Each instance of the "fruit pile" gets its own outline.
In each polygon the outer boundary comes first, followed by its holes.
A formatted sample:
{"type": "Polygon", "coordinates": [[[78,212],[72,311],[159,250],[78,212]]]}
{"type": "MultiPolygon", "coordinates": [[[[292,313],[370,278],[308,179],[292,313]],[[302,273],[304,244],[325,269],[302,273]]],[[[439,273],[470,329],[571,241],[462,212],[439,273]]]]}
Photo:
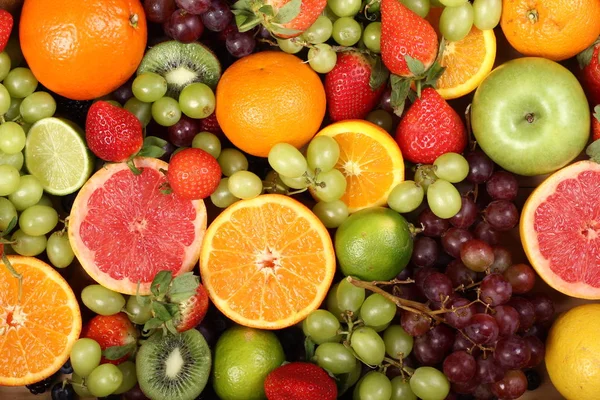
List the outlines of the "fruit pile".
{"type": "Polygon", "coordinates": [[[469,0],[100,0],[91,5],[76,1],[26,0],[0,7],[0,356],[0,397],[39,395],[56,400],[87,398],[131,400],[493,400],[531,399],[544,384],[569,400],[597,398],[600,370],[594,363],[600,313],[596,304],[584,305],[557,316],[556,296],[600,300],[599,215],[600,143],[600,2],[469,0]],[[546,178],[531,194],[520,187],[530,176],[546,178]]]}

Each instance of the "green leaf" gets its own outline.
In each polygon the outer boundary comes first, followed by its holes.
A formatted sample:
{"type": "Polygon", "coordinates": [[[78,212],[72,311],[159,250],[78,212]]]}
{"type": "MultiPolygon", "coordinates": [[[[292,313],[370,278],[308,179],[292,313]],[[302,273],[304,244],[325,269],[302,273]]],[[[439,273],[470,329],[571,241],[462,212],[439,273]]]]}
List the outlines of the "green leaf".
{"type": "Polygon", "coordinates": [[[143,331],[149,331],[153,329],[155,329],[163,325],[164,322],[162,321],[158,318],[153,318],[149,320],[148,320],[144,326],[143,329],[143,331]]]}
{"type": "Polygon", "coordinates": [[[425,72],[425,68],[423,64],[420,60],[414,58],[407,54],[404,57],[406,61],[409,70],[415,77],[419,77],[423,76],[425,72]]]}
{"type": "Polygon", "coordinates": [[[307,336],[305,339],[304,344],[306,360],[311,360],[314,356],[316,345],[317,344],[313,342],[311,338],[307,336]]]}
{"type": "MultiPolygon", "coordinates": [[[[576,56],[579,66],[582,69],[589,65],[592,60],[593,55],[595,47],[599,44],[600,44],[600,38],[598,38],[595,42],[576,56]]],[[[600,64],[600,53],[599,51],[598,57],[598,61],[600,64]]]]}
{"type": "Polygon", "coordinates": [[[374,56],[373,59],[371,74],[369,83],[372,90],[376,90],[380,88],[387,81],[389,77],[389,72],[383,63],[380,56],[374,56]]]}
{"type": "Polygon", "coordinates": [[[165,140],[155,136],[147,136],[144,140],[143,145],[146,146],[151,146],[164,147],[168,142],[165,140]]]}
{"type": "Polygon", "coordinates": [[[0,232],[0,238],[7,236],[16,226],[18,221],[18,219],[16,216],[12,218],[4,231],[0,232]]]}
{"type": "Polygon", "coordinates": [[[586,154],[590,157],[590,159],[597,163],[600,163],[600,139],[595,141],[588,146],[586,150],[586,154]]]}
{"type": "Polygon", "coordinates": [[[406,99],[410,90],[411,80],[392,74],[390,79],[391,83],[392,90],[391,97],[391,105],[394,111],[397,116],[401,116],[405,106],[406,99]]]}
{"type": "Polygon", "coordinates": [[[117,360],[124,357],[133,352],[136,348],[136,343],[130,343],[125,345],[119,346],[113,346],[109,347],[102,351],[102,355],[109,360],[117,360]]]}
{"type": "Polygon", "coordinates": [[[151,290],[154,295],[158,297],[165,294],[168,290],[172,280],[172,271],[160,271],[155,276],[151,285],[151,290]]]}
{"type": "Polygon", "coordinates": [[[301,8],[302,0],[291,0],[278,10],[273,22],[280,24],[287,24],[299,15],[301,8]]]}
{"type": "Polygon", "coordinates": [[[436,61],[428,71],[423,86],[430,86],[434,88],[436,88],[438,79],[442,76],[446,68],[441,66],[437,61],[436,61]]]}
{"type": "Polygon", "coordinates": [[[236,15],[235,17],[237,26],[239,32],[246,32],[252,29],[260,24],[261,20],[258,16],[254,15],[236,15]]]}
{"type": "Polygon", "coordinates": [[[176,328],[173,322],[173,320],[169,320],[165,322],[165,325],[168,331],[173,334],[176,335],[179,333],[176,328]]]}
{"type": "Polygon", "coordinates": [[[596,105],[594,109],[594,113],[593,115],[600,123],[600,104],[598,105],[596,105]]]}
{"type": "Polygon", "coordinates": [[[264,14],[265,16],[272,17],[275,15],[275,11],[273,7],[271,5],[267,4],[262,6],[258,9],[258,12],[264,14]]]}
{"type": "Polygon", "coordinates": [[[174,303],[182,303],[188,300],[193,296],[196,294],[196,290],[192,290],[194,291],[187,291],[169,295],[169,299],[174,303]]]}
{"type": "MultiPolygon", "coordinates": [[[[168,294],[171,299],[176,295],[183,293],[190,293],[195,294],[200,282],[198,276],[195,276],[192,272],[188,272],[178,276],[174,278],[170,289],[168,294]]],[[[187,301],[187,298],[183,299],[187,301]]]]}
{"type": "Polygon", "coordinates": [[[163,303],[155,301],[152,304],[153,311],[157,318],[164,322],[169,320],[173,317],[169,311],[165,306],[163,303]]]}
{"type": "Polygon", "coordinates": [[[231,8],[233,13],[233,10],[250,10],[252,9],[251,2],[250,0],[239,0],[233,4],[231,8]]]}
{"type": "Polygon", "coordinates": [[[163,303],[163,305],[171,316],[173,318],[171,319],[178,317],[180,313],[179,308],[179,304],[169,303],[163,303]]]}

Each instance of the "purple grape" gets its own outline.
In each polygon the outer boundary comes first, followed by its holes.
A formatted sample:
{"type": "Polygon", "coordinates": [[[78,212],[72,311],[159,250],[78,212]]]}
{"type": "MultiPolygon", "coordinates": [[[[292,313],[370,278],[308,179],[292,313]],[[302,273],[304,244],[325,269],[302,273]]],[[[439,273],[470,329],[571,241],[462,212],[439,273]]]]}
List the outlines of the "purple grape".
{"type": "Polygon", "coordinates": [[[468,324],[472,317],[476,312],[476,307],[472,304],[467,307],[471,302],[467,299],[460,297],[458,297],[446,303],[446,307],[449,311],[453,308],[458,309],[454,311],[445,312],[444,317],[447,323],[457,329],[462,329],[468,324]]]}
{"type": "Polygon", "coordinates": [[[441,363],[453,344],[454,336],[452,329],[445,325],[441,324],[434,327],[423,335],[416,337],[414,341],[413,353],[419,363],[422,365],[432,366],[441,363]]]}
{"type": "Polygon", "coordinates": [[[519,213],[517,208],[514,203],[506,200],[495,200],[488,204],[483,213],[484,218],[490,225],[494,229],[498,231],[507,231],[515,227],[519,221],[519,213]]]}
{"type": "Polygon", "coordinates": [[[504,276],[512,286],[514,294],[523,294],[528,292],[534,287],[536,276],[535,271],[529,265],[523,264],[513,264],[504,272],[504,276]]]}
{"type": "Polygon", "coordinates": [[[175,0],[178,7],[188,12],[189,13],[199,15],[205,13],[209,9],[211,4],[210,0],[175,0]]]}
{"type": "Polygon", "coordinates": [[[124,399],[127,400],[149,400],[149,398],[145,396],[138,384],[136,384],[133,388],[123,394],[124,399]]]}
{"type": "Polygon", "coordinates": [[[476,281],[477,277],[477,273],[474,271],[468,268],[459,260],[454,260],[448,264],[446,268],[445,273],[450,279],[454,287],[458,287],[462,285],[466,287],[470,285],[476,281]]]}
{"type": "Polygon", "coordinates": [[[527,379],[524,373],[519,370],[508,370],[502,379],[492,384],[491,387],[492,393],[503,400],[512,400],[520,397],[527,391],[527,379]]]}
{"type": "Polygon", "coordinates": [[[453,382],[451,383],[451,387],[452,391],[462,395],[468,395],[474,393],[475,389],[479,386],[479,382],[476,377],[466,382],[453,382]]]}
{"type": "Polygon", "coordinates": [[[431,272],[423,281],[422,289],[424,294],[430,301],[435,302],[442,302],[447,297],[453,294],[453,289],[451,280],[444,274],[439,272],[431,272]]]}
{"type": "Polygon", "coordinates": [[[494,317],[487,314],[479,313],[474,315],[465,327],[464,330],[468,337],[476,343],[479,344],[491,344],[495,342],[499,335],[499,327],[494,317]]]}
{"type": "Polygon", "coordinates": [[[534,325],[535,319],[535,309],[530,301],[522,297],[516,297],[511,298],[507,304],[515,309],[519,314],[519,327],[518,332],[525,332],[534,325]]]}
{"type": "Polygon", "coordinates": [[[464,243],[474,238],[468,230],[457,228],[449,228],[442,236],[442,245],[445,251],[450,255],[455,258],[460,258],[461,249],[464,243]]]}
{"type": "Polygon", "coordinates": [[[497,363],[492,355],[489,354],[485,357],[481,354],[477,359],[477,377],[480,383],[493,383],[501,379],[504,375],[505,369],[497,363]]]}
{"type": "Polygon", "coordinates": [[[475,358],[465,351],[456,351],[447,356],[443,363],[443,372],[450,382],[467,382],[474,378],[477,370],[477,364],[475,358]]]}
{"type": "Polygon", "coordinates": [[[169,19],[175,10],[176,12],[177,7],[174,0],[144,0],[144,9],[146,17],[148,21],[161,24],[169,19]]]}
{"type": "Polygon", "coordinates": [[[168,128],[168,133],[169,141],[174,145],[178,147],[190,147],[194,138],[196,134],[200,132],[200,126],[199,121],[188,117],[183,114],[181,118],[177,123],[172,126],[168,128]]]}
{"type": "Polygon", "coordinates": [[[465,156],[469,164],[469,173],[466,180],[472,183],[479,184],[486,182],[492,175],[494,170],[494,163],[484,152],[477,150],[468,153],[465,156]]]}
{"type": "Polygon", "coordinates": [[[124,105],[132,96],[133,98],[132,85],[133,79],[129,79],[129,80],[118,88],[112,93],[112,97],[121,104],[124,105]]]}
{"type": "Polygon", "coordinates": [[[421,314],[413,313],[409,311],[403,310],[401,316],[401,325],[404,330],[411,336],[415,337],[423,335],[430,329],[431,324],[431,320],[427,315],[421,314]]]}
{"type": "Polygon", "coordinates": [[[526,366],[528,368],[532,368],[536,367],[541,364],[544,360],[545,354],[545,346],[543,342],[539,338],[535,336],[527,336],[522,339],[527,343],[531,354],[530,359],[526,366]]]}
{"type": "Polygon", "coordinates": [[[476,400],[495,400],[496,398],[492,392],[490,384],[481,384],[474,390],[473,395],[476,400]]]}
{"type": "Polygon", "coordinates": [[[448,220],[442,219],[437,217],[428,207],[421,212],[417,218],[416,226],[419,228],[423,228],[422,234],[426,236],[433,237],[439,237],[450,228],[450,224],[448,220]]]}
{"type": "Polygon", "coordinates": [[[258,35],[260,38],[267,39],[271,39],[272,37],[271,33],[268,28],[263,25],[260,25],[258,29],[258,35]]]}
{"type": "Polygon", "coordinates": [[[396,279],[401,280],[405,280],[412,277],[414,272],[413,268],[409,265],[408,264],[398,275],[397,273],[396,279]]]}
{"type": "Polygon", "coordinates": [[[249,32],[235,32],[228,35],[226,41],[226,47],[229,53],[236,58],[240,58],[246,56],[250,54],[254,51],[256,45],[256,41],[253,35],[249,32]]]}
{"type": "Polygon", "coordinates": [[[461,332],[457,331],[455,336],[455,340],[453,344],[452,351],[457,351],[462,350],[466,351],[476,357],[481,353],[481,349],[471,342],[472,341],[461,332]]]}
{"type": "Polygon", "coordinates": [[[515,334],[518,330],[520,323],[520,318],[519,314],[516,309],[510,306],[506,305],[501,305],[494,308],[494,318],[495,318],[499,328],[499,334],[501,337],[508,336],[515,334]]]}
{"type": "Polygon", "coordinates": [[[504,273],[509,266],[512,265],[512,257],[510,251],[506,248],[502,246],[494,246],[493,249],[494,257],[494,261],[489,268],[490,272],[495,273],[500,273],[500,274],[504,273]]]}
{"type": "Polygon", "coordinates": [[[522,338],[516,335],[512,335],[500,339],[496,344],[494,352],[494,358],[499,364],[507,369],[520,369],[525,367],[529,363],[531,355],[530,349],[526,341],[522,338]]]}
{"type": "Polygon", "coordinates": [[[233,15],[230,10],[228,4],[221,0],[211,0],[210,9],[201,16],[203,24],[207,29],[215,32],[219,32],[226,28],[233,19],[233,15]]]}
{"type": "Polygon", "coordinates": [[[489,195],[495,200],[504,200],[513,201],[517,197],[519,184],[515,176],[509,172],[503,171],[496,171],[486,183],[486,189],[489,195]]]}
{"type": "Polygon", "coordinates": [[[492,247],[483,241],[476,239],[471,239],[463,244],[460,250],[460,257],[462,262],[469,268],[477,272],[483,272],[491,266],[494,260],[494,255],[492,247]]]}
{"type": "Polygon", "coordinates": [[[476,226],[473,233],[476,238],[485,242],[492,246],[497,245],[500,241],[501,233],[493,229],[489,223],[485,221],[480,221],[476,226]]]}
{"type": "Polygon", "coordinates": [[[530,328],[527,331],[523,332],[523,336],[526,337],[530,336],[534,336],[544,342],[546,340],[549,328],[548,323],[544,324],[535,324],[530,328]]]}
{"type": "Polygon", "coordinates": [[[391,113],[393,113],[393,109],[391,103],[391,95],[392,91],[391,88],[387,88],[384,92],[382,96],[380,101],[380,105],[382,109],[391,113]]]}
{"type": "Polygon", "coordinates": [[[554,304],[551,298],[544,294],[534,294],[528,298],[533,306],[535,313],[535,318],[536,322],[545,322],[549,321],[553,318],[555,311],[554,304]]]}
{"type": "Polygon", "coordinates": [[[182,10],[176,10],[169,19],[168,27],[167,27],[169,36],[182,43],[190,43],[199,39],[204,31],[204,27],[199,17],[195,15],[182,10]]]}
{"type": "Polygon", "coordinates": [[[417,270],[416,268],[414,275],[414,279],[416,284],[419,289],[423,290],[424,286],[423,285],[425,281],[426,278],[431,274],[436,272],[436,270],[432,268],[418,268],[417,270]]]}
{"type": "Polygon", "coordinates": [[[509,301],[512,295],[512,288],[509,282],[500,274],[490,274],[483,279],[480,288],[480,299],[492,306],[497,306],[505,303],[509,301]]]}
{"type": "Polygon", "coordinates": [[[461,208],[458,213],[451,218],[449,220],[452,225],[458,228],[462,228],[466,229],[470,227],[476,220],[478,216],[479,211],[476,204],[471,197],[467,195],[461,197],[461,208]]]}
{"type": "Polygon", "coordinates": [[[424,236],[418,236],[414,241],[413,250],[411,258],[412,263],[418,267],[432,267],[435,263],[438,257],[439,253],[439,247],[436,241],[430,237],[424,236]]]}

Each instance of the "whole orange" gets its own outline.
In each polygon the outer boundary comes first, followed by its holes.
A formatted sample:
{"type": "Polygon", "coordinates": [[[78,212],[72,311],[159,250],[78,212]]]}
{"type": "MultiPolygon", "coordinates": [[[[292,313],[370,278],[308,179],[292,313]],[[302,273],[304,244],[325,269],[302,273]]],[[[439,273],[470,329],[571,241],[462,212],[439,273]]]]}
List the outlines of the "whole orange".
{"type": "Polygon", "coordinates": [[[247,56],[233,63],[223,74],[216,89],[216,116],[220,126],[227,137],[234,145],[243,151],[259,157],[266,157],[274,144],[286,142],[299,148],[307,144],[320,128],[326,109],[326,101],[325,92],[320,78],[309,66],[296,56],[281,52],[267,51],[247,56]]]}
{"type": "Polygon", "coordinates": [[[509,43],[518,51],[524,55],[544,57],[556,61],[563,60],[574,56],[591,45],[600,34],[600,0],[503,0],[501,27],[509,43]]]}
{"type": "Polygon", "coordinates": [[[143,8],[139,0],[96,0],[92,1],[70,0],[26,0],[23,6],[20,23],[20,44],[27,63],[35,76],[45,87],[67,98],[78,100],[87,100],[103,96],[116,89],[134,74],[144,54],[147,37],[146,19],[143,8]]]}

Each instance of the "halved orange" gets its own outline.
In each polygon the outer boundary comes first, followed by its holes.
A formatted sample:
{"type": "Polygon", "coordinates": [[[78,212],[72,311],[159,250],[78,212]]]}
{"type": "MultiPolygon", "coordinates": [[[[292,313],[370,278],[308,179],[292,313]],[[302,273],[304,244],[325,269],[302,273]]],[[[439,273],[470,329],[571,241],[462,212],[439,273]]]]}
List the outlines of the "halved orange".
{"type": "Polygon", "coordinates": [[[68,359],[73,345],[78,338],[81,330],[81,316],[77,300],[69,285],[54,268],[35,258],[11,255],[7,257],[16,272],[22,275],[22,291],[19,297],[18,280],[10,274],[4,263],[0,262],[0,386],[21,386],[37,382],[54,374],[68,359]]]}
{"type": "Polygon", "coordinates": [[[384,130],[376,125],[364,120],[347,120],[332,124],[320,131],[317,135],[325,135],[334,138],[340,146],[340,157],[335,168],[341,171],[346,178],[347,184],[346,192],[341,199],[348,207],[350,213],[369,207],[386,205],[388,196],[394,187],[404,179],[404,162],[400,149],[392,137],[384,130]]]}
{"type": "Polygon", "coordinates": [[[269,193],[252,199],[238,201],[222,212],[211,224],[206,232],[200,259],[200,271],[202,279],[212,301],[221,312],[234,321],[245,326],[263,329],[280,329],[293,325],[307,317],[310,312],[318,308],[324,299],[331,284],[335,272],[336,264],[334,251],[329,233],[317,217],[306,207],[290,197],[269,193]]]}

